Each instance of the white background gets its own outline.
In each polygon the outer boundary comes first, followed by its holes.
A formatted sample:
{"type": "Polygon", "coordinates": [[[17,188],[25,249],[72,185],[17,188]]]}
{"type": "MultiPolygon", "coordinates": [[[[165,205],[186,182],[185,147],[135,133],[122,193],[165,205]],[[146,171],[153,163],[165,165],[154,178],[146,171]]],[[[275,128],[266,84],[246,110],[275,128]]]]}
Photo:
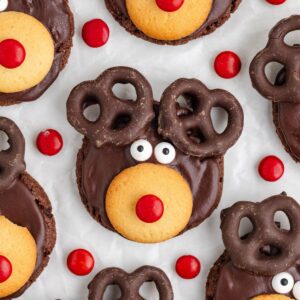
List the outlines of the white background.
{"type": "MultiPolygon", "coordinates": [[[[219,215],[221,210],[239,200],[259,201],[271,195],[285,191],[300,201],[299,189],[300,167],[285,152],[275,132],[271,117],[271,105],[252,89],[248,73],[249,64],[256,53],[266,45],[268,31],[281,19],[300,12],[300,0],[287,0],[286,4],[279,6],[271,6],[263,0],[244,0],[239,9],[225,25],[212,34],[183,46],[172,47],[154,45],[130,35],[113,20],[101,0],[70,0],[76,23],[76,31],[73,50],[68,65],[54,84],[38,101],[1,109],[0,113],[16,121],[26,138],[26,155],[27,169],[42,185],[51,199],[57,223],[58,239],[49,264],[37,281],[20,299],[25,300],[82,300],[87,299],[87,285],[97,272],[106,267],[117,266],[129,271],[146,264],[160,267],[167,273],[173,285],[176,300],[204,300],[206,278],[210,268],[223,250],[223,246],[219,228],[219,215]],[[118,65],[125,65],[137,68],[145,75],[152,84],[155,96],[158,100],[164,89],[172,82],[180,77],[194,77],[200,79],[211,88],[225,88],[234,94],[242,104],[245,112],[245,127],[242,137],[226,156],[224,193],[220,206],[208,220],[197,228],[167,242],[156,245],[142,245],[131,242],[103,228],[90,217],[80,201],[75,180],[75,158],[81,143],[81,136],[67,123],[65,105],[67,97],[74,86],[82,81],[95,78],[107,68],[118,65]],[[82,25],[91,18],[102,18],[107,22],[111,30],[111,36],[107,45],[99,49],[91,49],[83,43],[80,33],[82,25]],[[220,79],[215,73],[212,66],[213,58],[222,50],[233,50],[239,54],[243,62],[243,69],[239,76],[231,80],[220,79]],[[92,273],[85,277],[76,277],[69,272],[65,263],[67,254],[72,250],[81,247],[89,250],[95,255],[96,264],[92,273]],[[40,154],[35,147],[36,134],[47,128],[54,128],[62,133],[65,144],[63,150],[59,155],[49,158],[40,154]],[[266,183],[257,175],[257,164],[266,154],[275,154],[283,159],[286,169],[284,177],[276,183],[266,183]],[[177,258],[185,254],[192,254],[200,258],[203,267],[200,276],[191,281],[185,281],[178,277],[174,270],[174,264],[177,258]]],[[[149,285],[145,290],[148,299],[158,299],[153,296],[154,288],[149,285]]]]}

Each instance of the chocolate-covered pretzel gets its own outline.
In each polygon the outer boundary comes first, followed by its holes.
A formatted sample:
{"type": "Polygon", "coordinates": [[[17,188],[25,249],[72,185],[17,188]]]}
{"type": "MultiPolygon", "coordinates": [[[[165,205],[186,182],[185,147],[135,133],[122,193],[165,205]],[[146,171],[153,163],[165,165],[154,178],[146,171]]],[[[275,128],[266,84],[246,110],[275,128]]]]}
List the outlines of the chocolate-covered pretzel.
{"type": "Polygon", "coordinates": [[[270,276],[285,270],[294,264],[300,258],[300,206],[295,200],[284,195],[280,195],[271,197],[260,203],[244,202],[237,203],[230,208],[223,211],[222,216],[222,222],[221,226],[224,244],[235,267],[255,274],[259,274],[265,276],[270,276]],[[283,230],[275,223],[274,218],[276,212],[283,211],[288,217],[290,224],[290,230],[283,230]],[[253,231],[245,237],[241,238],[239,235],[239,229],[241,221],[244,217],[249,218],[253,225],[253,231]],[[265,247],[276,249],[275,255],[265,253],[265,247]]]}
{"type": "Polygon", "coordinates": [[[22,134],[16,124],[9,119],[4,117],[0,117],[0,130],[4,132],[8,135],[8,142],[10,146],[9,148],[0,152],[0,192],[1,192],[9,188],[14,182],[19,175],[25,171],[24,153],[25,149],[25,143],[24,138],[22,134]]]}
{"type": "Polygon", "coordinates": [[[286,44],[284,40],[287,34],[292,31],[299,30],[300,28],[300,15],[295,15],[279,22],[270,33],[268,42],[266,48],[256,55],[250,66],[250,73],[253,85],[264,97],[274,102],[281,102],[300,103],[300,79],[299,75],[300,65],[300,46],[290,46],[286,44]],[[265,69],[267,65],[272,62],[283,64],[286,71],[285,83],[281,85],[274,85],[268,80],[265,69]]]}
{"type": "Polygon", "coordinates": [[[224,90],[210,90],[202,83],[198,80],[194,79],[179,79],[169,86],[164,93],[161,100],[161,105],[159,117],[159,133],[165,138],[172,141],[180,150],[188,154],[202,158],[202,159],[213,156],[222,155],[236,142],[242,132],[243,124],[243,114],[241,106],[234,96],[224,90]],[[224,109],[229,115],[227,127],[222,134],[217,133],[214,127],[211,116],[211,112],[214,107],[219,107],[224,109]],[[177,100],[180,96],[186,96],[189,98],[190,106],[190,113],[180,115],[177,100]],[[197,142],[191,132],[196,132],[198,140],[197,142]]]}
{"type": "Polygon", "coordinates": [[[121,295],[120,300],[143,300],[144,298],[140,296],[139,291],[141,286],[146,282],[151,281],[155,283],[159,293],[160,300],[173,300],[173,293],[171,284],[168,278],[165,273],[161,270],[157,268],[149,266],[145,266],[138,269],[134,273],[129,274],[122,270],[117,268],[109,268],[104,270],[96,275],[96,276],[88,286],[89,290],[89,300],[102,300],[106,289],[110,285],[118,285],[121,290],[121,295]]]}
{"type": "Polygon", "coordinates": [[[98,148],[106,144],[125,145],[133,141],[140,135],[144,128],[150,124],[154,117],[152,89],[147,80],[138,71],[126,67],[110,68],[94,81],[85,82],[76,87],[71,93],[67,103],[68,117],[69,122],[80,132],[89,138],[93,143],[98,148]],[[115,96],[112,90],[114,85],[119,83],[125,84],[130,83],[135,87],[137,95],[136,101],[124,101],[115,96]],[[101,112],[97,120],[93,122],[86,119],[83,113],[86,107],[92,104],[99,104],[101,112]]]}

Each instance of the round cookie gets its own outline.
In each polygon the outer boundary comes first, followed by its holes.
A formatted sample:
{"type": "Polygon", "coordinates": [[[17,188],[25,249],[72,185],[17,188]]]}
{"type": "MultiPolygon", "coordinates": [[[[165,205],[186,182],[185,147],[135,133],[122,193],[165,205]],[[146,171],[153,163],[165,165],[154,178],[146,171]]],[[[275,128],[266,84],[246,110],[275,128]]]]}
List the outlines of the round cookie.
{"type": "Polygon", "coordinates": [[[144,0],[140,1],[128,0],[104,0],[109,11],[115,19],[122,26],[130,33],[138,37],[157,44],[180,45],[210,33],[223,24],[238,7],[242,0],[230,0],[216,1],[208,0],[202,1],[190,0],[186,0],[181,8],[174,12],[167,13],[159,9],[155,0],[144,0]]]}
{"type": "Polygon", "coordinates": [[[299,295],[295,294],[294,286],[299,285],[300,279],[299,265],[300,261],[299,249],[300,235],[299,229],[300,229],[299,217],[300,213],[300,206],[295,200],[282,193],[283,194],[271,197],[261,202],[256,203],[252,202],[238,202],[230,208],[224,210],[221,214],[221,228],[223,235],[223,239],[226,250],[213,266],[208,277],[206,289],[206,300],[220,300],[233,299],[242,300],[246,299],[257,300],[286,300],[299,299],[299,295]],[[274,223],[274,216],[277,211],[282,211],[287,215],[291,225],[291,230],[287,230],[281,229],[279,223],[274,223]],[[239,230],[240,222],[245,216],[256,226],[243,237],[239,237],[239,230]],[[288,240],[292,240],[291,244],[288,240]]]}
{"type": "Polygon", "coordinates": [[[106,212],[111,223],[115,230],[128,239],[143,243],[155,243],[167,240],[179,234],[188,224],[192,213],[193,199],[189,186],[185,179],[177,172],[173,169],[165,166],[161,166],[156,164],[144,163],[126,169],[118,174],[112,181],[108,188],[106,196],[106,212]],[[162,199],[164,207],[164,214],[160,220],[152,224],[148,224],[139,219],[136,213],[136,206],[139,199],[143,196],[148,194],[152,194],[162,199]],[[173,216],[177,216],[176,220],[173,216]]]}
{"type": "MultiPolygon", "coordinates": [[[[238,139],[243,127],[243,114],[242,109],[235,98],[224,90],[210,91],[197,79],[181,79],[169,86],[163,95],[160,104],[154,101],[150,84],[138,71],[125,67],[116,67],[105,71],[94,81],[83,82],[73,89],[67,103],[67,112],[69,123],[85,136],[82,147],[78,154],[76,168],[77,182],[82,201],[93,218],[107,228],[135,241],[151,243],[163,241],[198,225],[210,215],[219,203],[222,191],[223,179],[223,155],[238,139]],[[204,123],[210,123],[209,118],[202,118],[214,105],[221,107],[229,113],[229,122],[224,134],[213,134],[214,129],[207,132],[204,123]],[[146,220],[139,214],[138,203],[149,196],[159,199],[164,207],[163,213],[151,220],[146,220]],[[118,83],[130,83],[135,87],[137,94],[137,101],[123,101],[112,93],[112,87],[118,83]],[[85,118],[83,112],[85,108],[93,104],[99,104],[102,113],[94,123],[85,118]],[[181,108],[175,103],[175,99],[183,94],[194,95],[187,108],[181,108]],[[205,114],[194,108],[203,107],[205,114]],[[206,104],[202,106],[204,99],[210,99],[206,104]],[[206,143],[199,142],[206,136],[206,143]],[[189,128],[188,121],[193,124],[193,128],[189,128]],[[181,123],[181,131],[176,129],[181,123]],[[226,135],[226,140],[219,142],[226,135]]],[[[155,207],[150,207],[150,212],[155,207]]]]}
{"type": "Polygon", "coordinates": [[[0,84],[0,93],[10,93],[19,92],[34,87],[43,80],[50,70],[54,59],[54,44],[51,36],[49,32],[40,21],[29,15],[18,12],[2,12],[0,15],[0,41],[3,41],[12,37],[23,45],[27,54],[24,62],[17,68],[10,69],[0,66],[0,75],[1,79],[0,84]]]}
{"type": "Polygon", "coordinates": [[[130,18],[137,28],[146,35],[154,39],[169,41],[178,40],[190,35],[203,25],[207,18],[212,8],[213,0],[197,1],[199,0],[185,0],[183,6],[177,11],[172,13],[161,10],[157,5],[155,0],[142,0],[138,1],[132,0],[126,0],[126,7],[130,18]]]}
{"type": "Polygon", "coordinates": [[[30,233],[27,228],[21,227],[11,222],[3,216],[0,216],[0,241],[11,241],[9,242],[1,244],[0,255],[5,257],[9,260],[13,267],[12,273],[8,280],[0,284],[0,298],[8,296],[14,293],[24,286],[27,282],[33,273],[35,268],[36,261],[37,255],[37,251],[35,241],[30,233]]]}
{"type": "Polygon", "coordinates": [[[24,43],[26,55],[25,60],[20,66],[14,69],[4,70],[4,66],[0,66],[0,73],[7,76],[6,81],[1,81],[2,85],[0,96],[0,105],[10,105],[35,100],[41,96],[50,86],[55,80],[68,61],[72,45],[72,37],[74,33],[74,25],[73,16],[69,7],[67,0],[55,0],[51,1],[35,0],[26,0],[22,1],[14,0],[9,0],[7,8],[0,12],[1,17],[0,19],[5,21],[0,27],[4,26],[7,28],[1,29],[0,42],[7,38],[7,34],[15,33],[8,38],[16,40],[20,39],[24,43]],[[9,17],[8,21],[5,16],[9,13],[13,18],[18,13],[26,14],[28,18],[22,16],[22,20],[17,20],[16,25],[22,27],[17,33],[13,28],[5,26],[5,22],[14,22],[9,17]],[[9,81],[13,82],[13,85],[3,85],[9,81]],[[27,28],[31,26],[31,31],[29,36],[27,28]],[[25,23],[23,27],[21,23],[25,23]]]}
{"type": "MultiPolygon", "coordinates": [[[[53,217],[51,204],[46,194],[42,188],[30,175],[25,172],[24,153],[24,138],[16,125],[11,120],[1,117],[0,120],[0,130],[4,131],[9,137],[10,151],[4,151],[0,152],[0,163],[2,171],[0,175],[0,215],[10,222],[19,226],[28,234],[34,239],[35,251],[30,250],[31,254],[27,259],[22,260],[23,265],[31,265],[34,257],[34,266],[32,271],[27,270],[27,275],[31,273],[28,279],[20,286],[14,285],[10,290],[6,285],[10,283],[9,279],[3,283],[0,283],[0,289],[1,293],[10,294],[0,299],[6,300],[19,297],[37,278],[47,265],[51,253],[55,244],[56,236],[55,222],[53,217]]],[[[15,249],[22,247],[23,255],[27,255],[23,244],[15,245],[17,239],[5,239],[5,250],[12,250],[4,254],[11,259],[12,267],[13,272],[11,278],[20,272],[25,275],[24,271],[14,258],[15,249]]],[[[0,228],[1,233],[3,224],[1,221],[0,228]]],[[[0,238],[3,237],[0,233],[0,238]]]]}

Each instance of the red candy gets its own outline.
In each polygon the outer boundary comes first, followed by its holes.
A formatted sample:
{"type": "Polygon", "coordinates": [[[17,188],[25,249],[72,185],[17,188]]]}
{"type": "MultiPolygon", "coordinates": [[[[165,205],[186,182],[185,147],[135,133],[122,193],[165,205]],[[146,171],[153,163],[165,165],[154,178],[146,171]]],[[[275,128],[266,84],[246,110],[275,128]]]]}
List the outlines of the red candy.
{"type": "Polygon", "coordinates": [[[259,167],[259,173],[262,178],[267,181],[273,182],[278,180],[283,176],[284,172],[284,165],[283,163],[278,157],[274,156],[269,156],[267,157],[266,157],[260,162],[259,167]]]}
{"type": "Polygon", "coordinates": [[[284,3],[285,2],[287,1],[285,0],[266,0],[267,2],[273,5],[279,5],[284,3]]]}
{"type": "Polygon", "coordinates": [[[83,276],[87,275],[93,270],[94,266],[94,259],[92,254],[88,251],[84,249],[79,249],[72,251],[69,255],[67,259],[67,265],[70,271],[74,274],[79,276],[83,276]]]}
{"type": "Polygon", "coordinates": [[[156,0],[156,2],[158,6],[161,10],[163,10],[167,12],[172,12],[176,11],[180,9],[184,2],[184,0],[156,0]]]}
{"type": "Polygon", "coordinates": [[[12,267],[11,263],[6,257],[2,256],[0,256],[0,283],[2,283],[9,279],[12,273],[12,267]]]}
{"type": "Polygon", "coordinates": [[[153,223],[158,221],[163,216],[164,210],[164,206],[162,201],[157,197],[153,195],[146,195],[139,199],[139,200],[136,206],[136,213],[137,215],[140,220],[146,223],[153,223]]]}
{"type": "Polygon", "coordinates": [[[62,137],[58,131],[52,129],[48,129],[48,130],[41,132],[38,136],[36,142],[36,144],[40,152],[45,155],[51,156],[55,155],[60,152],[63,146],[63,141],[62,137]]]}
{"type": "Polygon", "coordinates": [[[99,19],[94,19],[84,24],[82,31],[82,35],[83,39],[87,45],[93,48],[97,48],[102,46],[106,44],[109,38],[110,32],[109,28],[105,22],[103,20],[99,19]]]}
{"type": "Polygon", "coordinates": [[[0,64],[4,67],[9,69],[13,69],[19,67],[24,61],[26,56],[26,52],[22,44],[19,42],[13,39],[5,39],[7,40],[3,40],[0,44],[0,64]]]}
{"type": "Polygon", "coordinates": [[[198,276],[200,272],[201,268],[201,266],[200,262],[196,257],[189,255],[187,256],[183,256],[178,259],[176,263],[176,271],[178,275],[184,279],[192,279],[198,276]]]}
{"type": "Polygon", "coordinates": [[[228,79],[232,78],[238,75],[241,69],[242,64],[240,59],[238,55],[231,51],[227,51],[220,53],[216,58],[214,63],[214,67],[216,72],[219,76],[223,78],[228,79]]]}

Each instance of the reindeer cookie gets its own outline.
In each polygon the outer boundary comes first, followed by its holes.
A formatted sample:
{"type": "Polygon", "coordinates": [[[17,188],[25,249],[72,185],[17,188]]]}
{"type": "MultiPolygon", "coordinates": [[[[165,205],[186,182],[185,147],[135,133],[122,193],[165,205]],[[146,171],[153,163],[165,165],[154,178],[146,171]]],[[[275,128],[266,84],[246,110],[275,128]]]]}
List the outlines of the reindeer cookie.
{"type": "Polygon", "coordinates": [[[128,239],[139,242],[152,243],[164,241],[198,225],[209,216],[219,203],[223,182],[223,154],[239,139],[243,126],[243,111],[237,100],[225,90],[210,90],[196,79],[179,79],[168,87],[162,97],[160,103],[154,101],[150,84],[138,71],[125,67],[116,67],[106,71],[96,80],[82,83],[73,89],[67,103],[68,120],[74,128],[85,136],[82,147],[78,154],[77,163],[77,182],[82,200],[91,215],[106,228],[117,232],[128,239]],[[222,134],[216,133],[211,118],[212,107],[220,107],[227,111],[229,118],[228,125],[222,134]],[[111,90],[116,83],[129,83],[135,87],[137,95],[137,101],[121,100],[111,90]],[[101,113],[96,121],[88,121],[84,115],[85,108],[95,103],[100,106],[101,113]],[[176,101],[181,96],[187,97],[187,106],[181,107],[176,101]]]}
{"type": "Polygon", "coordinates": [[[183,0],[174,1],[154,0],[105,0],[106,6],[112,15],[127,31],[136,36],[157,44],[163,44],[178,45],[186,43],[189,41],[210,33],[223,24],[238,7],[241,0],[183,0]]]}
{"type": "Polygon", "coordinates": [[[39,0],[0,0],[0,105],[8,105],[35,100],[43,94],[54,81],[65,66],[69,57],[72,44],[72,38],[74,30],[73,17],[68,4],[68,0],[53,0],[49,1],[39,0]]]}
{"type": "Polygon", "coordinates": [[[157,268],[149,266],[145,266],[138,269],[131,274],[129,274],[122,270],[117,268],[109,268],[104,270],[97,274],[88,287],[89,289],[89,300],[103,300],[105,291],[108,286],[113,285],[118,285],[121,290],[121,296],[120,300],[138,300],[145,299],[140,296],[139,291],[142,285],[147,282],[154,282],[156,286],[159,293],[159,300],[172,300],[174,299],[172,287],[170,281],[166,275],[163,271],[157,268]]]}
{"type": "Polygon", "coordinates": [[[30,175],[25,172],[24,152],[25,146],[24,138],[18,127],[10,120],[0,116],[0,130],[6,133],[8,137],[9,148],[0,152],[0,163],[1,167],[0,178],[0,299],[7,300],[19,297],[37,278],[46,266],[48,262],[50,254],[54,246],[56,238],[55,222],[51,212],[52,208],[47,196],[41,187],[30,175]]]}
{"type": "Polygon", "coordinates": [[[285,148],[295,161],[300,162],[300,125],[299,121],[300,113],[300,81],[299,77],[300,71],[300,45],[289,46],[285,42],[285,37],[290,31],[300,30],[300,16],[295,15],[281,21],[273,28],[269,36],[269,41],[265,49],[258,53],[252,62],[250,69],[250,73],[254,88],[258,90],[263,96],[272,102],[273,108],[273,120],[280,138],[285,148]],[[278,62],[285,66],[278,75],[275,83],[270,82],[267,77],[265,71],[266,66],[272,62],[278,62]]]}
{"type": "Polygon", "coordinates": [[[239,300],[277,300],[300,299],[300,270],[299,266],[300,250],[300,205],[294,200],[284,193],[280,195],[271,197],[260,203],[244,202],[239,202],[222,212],[221,217],[222,222],[221,227],[226,251],[218,260],[212,269],[208,278],[206,300],[226,300],[230,299],[239,300]],[[275,213],[279,211],[283,212],[287,215],[290,225],[290,230],[281,229],[279,224],[275,220],[275,213]],[[245,236],[240,237],[239,232],[240,224],[243,218],[248,218],[251,222],[253,226],[253,230],[245,236]]]}

